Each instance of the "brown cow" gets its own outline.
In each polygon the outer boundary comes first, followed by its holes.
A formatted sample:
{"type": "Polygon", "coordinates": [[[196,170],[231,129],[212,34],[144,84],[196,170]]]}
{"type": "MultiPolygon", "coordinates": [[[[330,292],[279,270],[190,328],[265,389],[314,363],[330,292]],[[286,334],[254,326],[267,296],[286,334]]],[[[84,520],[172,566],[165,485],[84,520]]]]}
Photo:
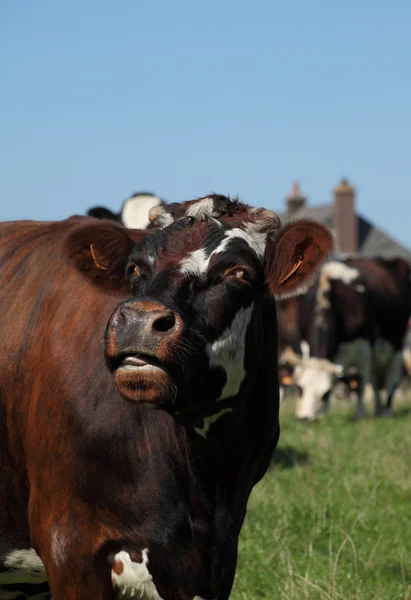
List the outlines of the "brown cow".
{"type": "Polygon", "coordinates": [[[0,596],[15,599],[26,584],[49,584],[54,600],[106,600],[114,598],[152,600],[228,600],[236,568],[238,538],[251,489],[264,475],[279,437],[276,341],[277,329],[274,296],[290,295],[307,283],[331,248],[332,237],[322,225],[307,221],[279,228],[277,219],[255,211],[248,220],[234,219],[219,222],[207,215],[203,209],[152,233],[127,230],[113,222],[77,217],[54,223],[27,222],[5,223],[0,226],[0,279],[2,360],[0,370],[0,596]]]}

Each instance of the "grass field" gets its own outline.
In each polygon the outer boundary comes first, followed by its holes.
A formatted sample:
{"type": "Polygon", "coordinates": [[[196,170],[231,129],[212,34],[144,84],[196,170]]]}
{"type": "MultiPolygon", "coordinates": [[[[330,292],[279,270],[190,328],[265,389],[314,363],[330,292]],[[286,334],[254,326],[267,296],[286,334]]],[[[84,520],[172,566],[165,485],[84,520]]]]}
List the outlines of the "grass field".
{"type": "Polygon", "coordinates": [[[279,445],[267,474],[254,490],[249,503],[247,516],[241,535],[237,575],[231,598],[235,600],[269,599],[274,600],[411,600],[411,399],[409,395],[400,406],[396,403],[397,417],[390,419],[368,419],[358,422],[351,421],[353,406],[341,400],[320,423],[310,425],[296,422],[293,415],[293,403],[285,404],[281,411],[281,433],[279,445]]]}

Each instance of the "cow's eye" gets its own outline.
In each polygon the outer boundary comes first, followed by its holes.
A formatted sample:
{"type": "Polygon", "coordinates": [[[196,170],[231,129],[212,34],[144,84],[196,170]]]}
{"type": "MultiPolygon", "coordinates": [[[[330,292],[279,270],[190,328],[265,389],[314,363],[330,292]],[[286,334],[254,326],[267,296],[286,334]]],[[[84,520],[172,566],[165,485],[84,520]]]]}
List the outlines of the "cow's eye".
{"type": "Polygon", "coordinates": [[[244,267],[240,266],[236,266],[236,267],[228,269],[224,274],[224,278],[227,279],[232,279],[242,281],[249,282],[250,278],[248,273],[246,269],[244,267]]]}
{"type": "Polygon", "coordinates": [[[133,278],[133,280],[140,277],[140,270],[138,266],[134,263],[131,263],[127,266],[126,273],[129,278],[133,278]]]}

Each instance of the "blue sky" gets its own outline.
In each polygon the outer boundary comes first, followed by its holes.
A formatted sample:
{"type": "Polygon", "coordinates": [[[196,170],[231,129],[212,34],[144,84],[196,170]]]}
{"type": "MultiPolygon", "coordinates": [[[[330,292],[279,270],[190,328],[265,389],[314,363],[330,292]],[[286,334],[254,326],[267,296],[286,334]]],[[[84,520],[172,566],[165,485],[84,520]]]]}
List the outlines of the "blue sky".
{"type": "Polygon", "coordinates": [[[313,204],[329,202],[332,188],[344,175],[358,187],[358,210],[411,248],[411,4],[410,0],[325,2],[321,0],[259,1],[226,0],[204,2],[159,0],[155,2],[88,0],[53,1],[15,0],[0,4],[0,54],[1,76],[0,111],[0,219],[60,219],[100,203],[118,211],[123,200],[136,190],[151,190],[172,202],[215,192],[237,194],[248,203],[280,209],[295,177],[313,204]]]}

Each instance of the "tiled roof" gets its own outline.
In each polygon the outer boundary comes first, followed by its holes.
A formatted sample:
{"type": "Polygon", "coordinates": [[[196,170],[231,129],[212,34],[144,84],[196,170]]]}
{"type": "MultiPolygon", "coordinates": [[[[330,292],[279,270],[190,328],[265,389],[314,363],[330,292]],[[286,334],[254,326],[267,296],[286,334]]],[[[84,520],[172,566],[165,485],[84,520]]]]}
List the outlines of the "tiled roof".
{"type": "MultiPolygon", "coordinates": [[[[379,256],[386,258],[402,257],[411,262],[411,251],[406,248],[392,238],[387,234],[373,225],[366,219],[358,214],[358,228],[359,250],[358,255],[366,257],[374,257],[379,256]]],[[[324,205],[304,206],[295,212],[292,216],[292,220],[303,218],[309,218],[320,222],[332,229],[333,227],[333,220],[334,208],[332,204],[326,204],[324,205]]],[[[278,212],[281,222],[285,223],[289,220],[286,212],[278,212]]]]}

